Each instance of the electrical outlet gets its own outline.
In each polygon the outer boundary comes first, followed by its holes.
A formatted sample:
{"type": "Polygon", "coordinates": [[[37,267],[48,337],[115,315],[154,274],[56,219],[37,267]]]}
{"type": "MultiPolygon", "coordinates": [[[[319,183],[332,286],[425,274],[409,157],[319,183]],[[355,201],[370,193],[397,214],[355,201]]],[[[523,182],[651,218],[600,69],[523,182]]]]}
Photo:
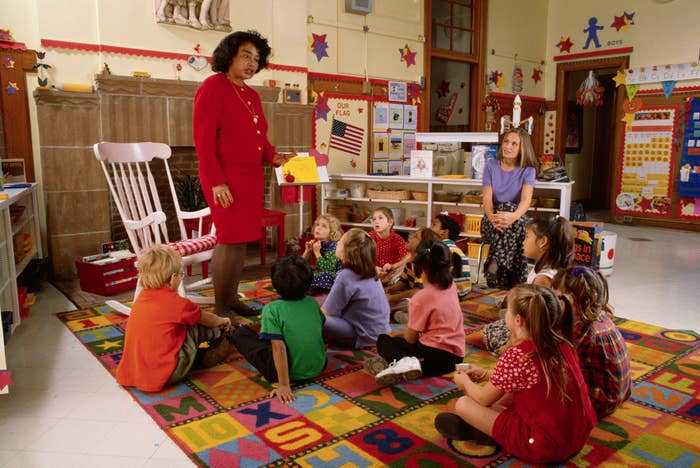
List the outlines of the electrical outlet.
{"type": "Polygon", "coordinates": [[[623,218],[623,222],[626,223],[632,223],[633,219],[632,216],[626,215],[624,215],[623,218]]]}

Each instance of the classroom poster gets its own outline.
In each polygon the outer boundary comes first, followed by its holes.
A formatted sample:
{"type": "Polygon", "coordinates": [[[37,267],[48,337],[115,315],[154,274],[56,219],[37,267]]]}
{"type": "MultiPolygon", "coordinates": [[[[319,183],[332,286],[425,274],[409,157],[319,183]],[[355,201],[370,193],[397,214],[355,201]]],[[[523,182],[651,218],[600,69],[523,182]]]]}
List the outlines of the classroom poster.
{"type": "Polygon", "coordinates": [[[681,157],[679,172],[678,190],[679,200],[679,218],[692,219],[697,220],[700,216],[700,99],[695,98],[691,98],[687,114],[687,120],[684,133],[683,146],[681,157]]]}
{"type": "Polygon", "coordinates": [[[403,132],[403,144],[404,158],[410,158],[411,151],[417,149],[416,142],[416,134],[413,132],[403,132]]]}
{"type": "Polygon", "coordinates": [[[394,175],[402,175],[402,161],[400,160],[390,160],[388,163],[388,173],[394,175]]]}
{"type": "Polygon", "coordinates": [[[385,102],[383,103],[377,103],[375,102],[373,106],[373,129],[376,130],[389,129],[389,104],[385,102]]]}
{"type": "Polygon", "coordinates": [[[389,155],[390,159],[402,159],[404,154],[403,143],[403,134],[399,133],[392,133],[389,137],[390,141],[389,148],[389,155]]]}
{"type": "Polygon", "coordinates": [[[373,135],[374,144],[373,157],[376,159],[387,159],[389,156],[389,135],[384,132],[375,132],[373,135]]]}
{"type": "Polygon", "coordinates": [[[624,130],[619,189],[616,198],[616,212],[627,213],[664,217],[670,216],[671,184],[671,170],[673,166],[673,139],[678,111],[677,106],[645,107],[634,113],[633,120],[624,130]]]}
{"type": "Polygon", "coordinates": [[[404,113],[404,107],[402,104],[398,104],[390,103],[389,106],[389,128],[394,129],[403,129],[404,113]]]}
{"type": "Polygon", "coordinates": [[[406,104],[404,107],[404,120],[403,118],[404,125],[404,129],[411,130],[417,130],[417,106],[413,105],[406,104]]]}

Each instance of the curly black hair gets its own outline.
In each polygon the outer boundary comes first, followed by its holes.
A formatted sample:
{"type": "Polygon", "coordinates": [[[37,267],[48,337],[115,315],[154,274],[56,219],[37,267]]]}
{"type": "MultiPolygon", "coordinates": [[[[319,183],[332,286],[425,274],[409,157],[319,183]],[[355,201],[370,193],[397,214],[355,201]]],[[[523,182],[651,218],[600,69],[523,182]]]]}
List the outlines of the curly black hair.
{"type": "Polygon", "coordinates": [[[440,214],[435,218],[441,223],[441,229],[448,231],[448,238],[456,242],[460,232],[460,227],[458,223],[454,219],[447,215],[440,214]]]}
{"type": "Polygon", "coordinates": [[[288,300],[296,300],[303,299],[307,290],[310,288],[313,278],[313,273],[309,264],[301,257],[297,255],[288,255],[277,260],[273,265],[271,271],[271,278],[273,286],[283,299],[288,300]]]}
{"type": "Polygon", "coordinates": [[[262,36],[255,30],[249,30],[247,31],[238,31],[228,35],[220,42],[214,51],[212,59],[212,70],[216,72],[227,72],[241,45],[247,42],[251,43],[258,49],[259,57],[257,73],[268,66],[268,59],[271,53],[271,48],[268,43],[267,39],[262,36]]]}

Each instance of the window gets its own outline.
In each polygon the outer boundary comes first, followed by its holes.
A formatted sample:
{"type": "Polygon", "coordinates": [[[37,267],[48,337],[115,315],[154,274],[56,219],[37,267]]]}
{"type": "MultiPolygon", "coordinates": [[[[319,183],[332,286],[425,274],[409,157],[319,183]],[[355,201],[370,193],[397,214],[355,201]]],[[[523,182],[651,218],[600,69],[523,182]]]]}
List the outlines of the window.
{"type": "Polygon", "coordinates": [[[485,80],[485,59],[486,13],[488,0],[425,0],[426,36],[426,101],[426,107],[431,113],[430,118],[423,120],[429,131],[483,131],[485,119],[481,107],[484,98],[485,80]]]}

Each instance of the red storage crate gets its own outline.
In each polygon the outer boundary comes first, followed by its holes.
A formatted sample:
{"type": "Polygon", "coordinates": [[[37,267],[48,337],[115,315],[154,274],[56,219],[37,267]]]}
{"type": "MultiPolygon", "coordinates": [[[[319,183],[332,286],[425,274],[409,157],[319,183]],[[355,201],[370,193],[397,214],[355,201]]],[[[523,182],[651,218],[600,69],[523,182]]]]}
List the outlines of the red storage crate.
{"type": "Polygon", "coordinates": [[[18,289],[18,301],[20,313],[20,318],[24,318],[28,317],[29,313],[29,308],[24,306],[26,301],[28,292],[28,288],[22,286],[18,286],[17,291],[18,289]]]}
{"type": "Polygon", "coordinates": [[[135,266],[135,258],[131,258],[103,265],[77,260],[75,262],[77,268],[81,289],[85,291],[102,295],[107,296],[115,294],[135,288],[137,283],[138,272],[135,266]]]}

